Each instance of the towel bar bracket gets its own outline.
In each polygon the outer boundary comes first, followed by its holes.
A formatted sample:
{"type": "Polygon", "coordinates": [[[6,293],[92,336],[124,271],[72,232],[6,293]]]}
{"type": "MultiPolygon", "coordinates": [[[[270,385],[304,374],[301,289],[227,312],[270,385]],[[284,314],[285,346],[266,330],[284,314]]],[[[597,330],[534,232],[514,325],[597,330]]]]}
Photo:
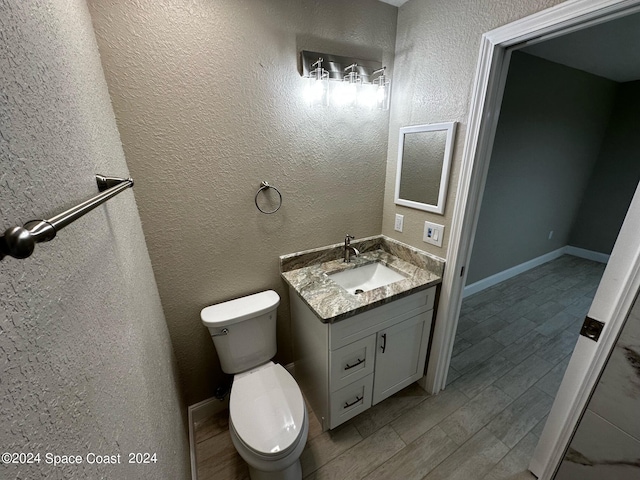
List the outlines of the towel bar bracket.
{"type": "Polygon", "coordinates": [[[131,183],[130,187],[133,187],[133,180],[130,178],[125,178],[105,176],[96,173],[96,181],[98,188],[99,192],[103,192],[108,189],[121,184],[125,182],[130,181],[131,183]]]}

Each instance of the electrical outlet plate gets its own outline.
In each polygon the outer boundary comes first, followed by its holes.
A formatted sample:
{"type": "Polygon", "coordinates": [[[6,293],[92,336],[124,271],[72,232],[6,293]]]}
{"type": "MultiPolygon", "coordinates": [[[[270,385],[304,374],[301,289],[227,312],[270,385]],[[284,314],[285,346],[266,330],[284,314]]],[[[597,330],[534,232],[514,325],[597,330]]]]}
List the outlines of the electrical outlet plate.
{"type": "Polygon", "coordinates": [[[442,244],[444,233],[444,226],[439,224],[434,223],[425,221],[425,224],[423,236],[423,241],[437,246],[442,248],[442,244]]]}
{"type": "Polygon", "coordinates": [[[404,216],[399,214],[396,214],[395,217],[395,223],[394,227],[395,231],[402,232],[403,230],[403,224],[404,216]]]}

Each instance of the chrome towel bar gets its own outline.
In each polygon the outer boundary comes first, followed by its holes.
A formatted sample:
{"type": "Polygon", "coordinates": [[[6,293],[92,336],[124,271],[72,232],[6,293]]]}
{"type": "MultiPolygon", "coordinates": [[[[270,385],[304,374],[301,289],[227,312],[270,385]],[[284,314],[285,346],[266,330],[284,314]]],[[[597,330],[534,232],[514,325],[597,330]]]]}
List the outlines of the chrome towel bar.
{"type": "Polygon", "coordinates": [[[36,243],[46,242],[52,240],[60,230],[111,198],[134,185],[133,179],[127,178],[108,177],[101,175],[96,175],[97,188],[101,193],[84,202],[77,205],[47,220],[33,220],[28,222],[22,227],[12,227],[6,230],[0,238],[0,261],[7,255],[19,259],[23,259],[28,257],[33,253],[36,243]]]}

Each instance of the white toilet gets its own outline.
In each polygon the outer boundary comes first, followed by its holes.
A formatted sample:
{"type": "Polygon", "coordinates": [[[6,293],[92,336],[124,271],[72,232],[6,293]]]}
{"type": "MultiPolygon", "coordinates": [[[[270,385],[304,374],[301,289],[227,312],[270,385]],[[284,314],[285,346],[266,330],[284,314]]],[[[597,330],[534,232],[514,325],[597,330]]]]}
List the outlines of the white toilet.
{"type": "Polygon", "coordinates": [[[301,480],[302,473],[299,459],[307,440],[309,422],[304,401],[300,389],[292,376],[280,365],[270,361],[276,352],[276,311],[280,299],[275,291],[270,290],[204,308],[201,312],[201,320],[208,328],[213,339],[223,372],[234,375],[230,398],[230,411],[229,430],[235,448],[249,466],[251,480],[301,480]]]}

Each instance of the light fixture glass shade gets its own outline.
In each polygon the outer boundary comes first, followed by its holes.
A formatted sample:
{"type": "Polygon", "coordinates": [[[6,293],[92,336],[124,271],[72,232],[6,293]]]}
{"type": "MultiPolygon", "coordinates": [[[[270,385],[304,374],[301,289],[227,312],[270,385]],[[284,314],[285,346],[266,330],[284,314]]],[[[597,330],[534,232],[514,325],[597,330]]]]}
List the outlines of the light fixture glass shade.
{"type": "Polygon", "coordinates": [[[316,66],[307,80],[304,90],[304,98],[310,107],[328,106],[329,87],[329,72],[322,68],[322,57],[313,65],[316,66]]]}
{"type": "Polygon", "coordinates": [[[386,75],[382,74],[373,82],[376,87],[376,94],[375,92],[376,101],[375,102],[378,109],[385,110],[389,110],[390,99],[391,83],[389,78],[386,75]]]}
{"type": "Polygon", "coordinates": [[[341,107],[352,107],[358,104],[358,96],[363,83],[360,74],[356,71],[357,65],[354,63],[345,69],[345,71],[351,69],[351,71],[345,75],[342,82],[336,82],[333,90],[331,93],[332,104],[341,107]]]}
{"type": "Polygon", "coordinates": [[[357,104],[359,108],[368,109],[373,109],[377,108],[378,102],[378,87],[374,84],[367,83],[359,85],[358,89],[357,100],[357,104]]]}
{"type": "Polygon", "coordinates": [[[307,79],[304,91],[304,96],[307,103],[310,107],[328,106],[328,97],[329,85],[328,76],[325,77],[318,79],[311,77],[307,79]]]}
{"type": "Polygon", "coordinates": [[[330,97],[331,104],[337,107],[350,107],[356,105],[357,95],[357,84],[345,80],[343,81],[332,82],[330,97]]]}

